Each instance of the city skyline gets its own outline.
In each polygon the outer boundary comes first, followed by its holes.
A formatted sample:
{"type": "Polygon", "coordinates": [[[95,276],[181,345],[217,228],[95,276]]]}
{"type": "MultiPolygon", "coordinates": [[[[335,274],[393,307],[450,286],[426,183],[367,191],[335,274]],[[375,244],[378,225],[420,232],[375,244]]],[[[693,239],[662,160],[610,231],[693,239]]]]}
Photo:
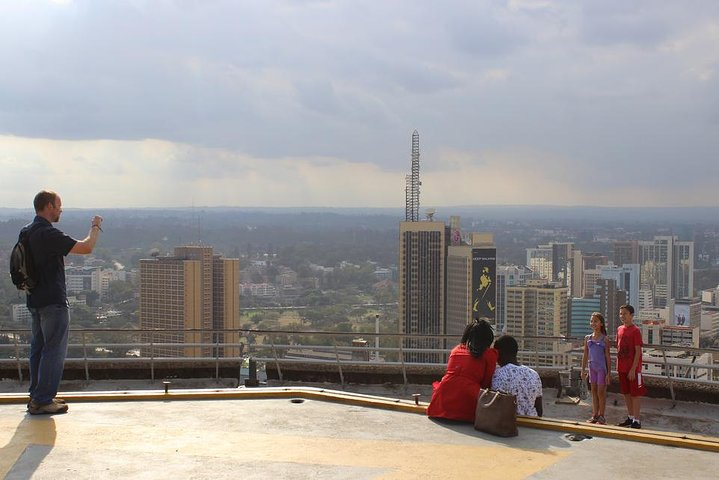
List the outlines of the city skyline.
{"type": "Polygon", "coordinates": [[[107,2],[34,0],[4,2],[0,8],[0,54],[6,74],[0,80],[0,206],[27,207],[41,187],[57,190],[68,208],[229,206],[250,207],[402,207],[412,131],[419,131],[422,156],[422,206],[486,205],[719,206],[719,193],[716,189],[719,109],[719,53],[709,47],[719,39],[719,4],[702,0],[689,8],[675,2],[564,1],[452,2],[423,5],[402,1],[365,5],[353,2],[107,2]]]}

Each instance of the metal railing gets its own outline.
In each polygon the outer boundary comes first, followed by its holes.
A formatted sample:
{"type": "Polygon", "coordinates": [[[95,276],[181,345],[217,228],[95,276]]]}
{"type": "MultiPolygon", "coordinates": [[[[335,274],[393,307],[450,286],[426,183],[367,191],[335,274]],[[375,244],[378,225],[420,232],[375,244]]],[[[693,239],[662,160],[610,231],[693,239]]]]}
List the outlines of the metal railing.
{"type": "MultiPolygon", "coordinates": [[[[130,364],[137,362],[149,363],[151,380],[155,381],[155,369],[162,364],[212,363],[215,368],[215,378],[219,378],[221,365],[242,363],[251,357],[261,365],[276,369],[279,380],[283,380],[282,365],[294,363],[335,365],[343,386],[345,382],[345,368],[363,366],[401,371],[406,386],[410,368],[444,366],[449,353],[459,340],[459,336],[443,335],[409,335],[367,332],[337,332],[281,330],[241,330],[119,329],[71,329],[67,361],[83,364],[86,381],[90,380],[90,366],[108,362],[130,364]],[[411,345],[423,342],[434,346],[419,348],[411,345]],[[123,336],[129,340],[119,342],[123,336]],[[176,341],[166,341],[174,336],[176,341]],[[191,354],[180,354],[184,350],[191,354]]],[[[674,382],[679,382],[719,386],[719,364],[714,363],[719,357],[719,350],[678,346],[645,345],[644,353],[645,376],[667,379],[674,400],[674,382]]],[[[566,371],[579,367],[583,353],[582,338],[516,336],[521,348],[518,360],[527,365],[542,370],[566,371]],[[540,348],[552,344],[552,349],[540,348]]],[[[15,364],[20,381],[28,364],[30,331],[26,329],[1,329],[0,333],[9,343],[0,343],[0,368],[15,364]]]]}

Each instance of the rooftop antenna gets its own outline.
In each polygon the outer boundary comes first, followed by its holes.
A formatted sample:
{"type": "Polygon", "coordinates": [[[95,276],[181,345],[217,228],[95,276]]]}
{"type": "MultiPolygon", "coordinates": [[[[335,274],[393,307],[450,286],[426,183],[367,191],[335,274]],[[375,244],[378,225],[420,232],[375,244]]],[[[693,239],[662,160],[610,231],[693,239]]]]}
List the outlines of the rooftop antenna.
{"type": "Polygon", "coordinates": [[[406,220],[415,222],[419,220],[419,196],[421,183],[419,177],[419,173],[420,169],[419,164],[420,153],[419,148],[419,134],[415,129],[412,135],[411,168],[411,174],[406,176],[405,180],[406,210],[406,220]]]}
{"type": "Polygon", "coordinates": [[[433,221],[433,218],[435,213],[435,209],[433,208],[429,208],[427,209],[426,210],[426,216],[428,221],[433,221]]]}

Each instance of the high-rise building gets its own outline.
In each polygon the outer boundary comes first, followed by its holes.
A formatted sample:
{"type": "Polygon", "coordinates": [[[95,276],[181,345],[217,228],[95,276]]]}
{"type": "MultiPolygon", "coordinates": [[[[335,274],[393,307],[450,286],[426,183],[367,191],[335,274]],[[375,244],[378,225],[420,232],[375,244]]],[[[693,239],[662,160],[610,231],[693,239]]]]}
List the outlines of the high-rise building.
{"type": "MultiPolygon", "coordinates": [[[[422,335],[442,335],[446,334],[445,311],[445,264],[448,232],[443,222],[429,220],[427,221],[404,221],[400,223],[398,310],[399,316],[399,333],[422,335]]],[[[405,344],[406,348],[443,348],[442,340],[412,338],[408,338],[405,344]]],[[[418,352],[408,352],[404,358],[408,361],[425,362],[432,361],[441,362],[444,356],[418,352]]]]}
{"type": "Polygon", "coordinates": [[[673,249],[672,245],[673,237],[669,236],[656,236],[653,241],[644,241],[640,242],[641,281],[642,287],[652,291],[654,306],[662,308],[666,307],[669,301],[672,297],[672,261],[673,249]]]}
{"type": "Polygon", "coordinates": [[[526,249],[527,257],[526,266],[535,272],[536,277],[550,282],[553,277],[553,272],[552,268],[553,264],[552,259],[552,249],[551,245],[540,245],[539,247],[526,249]]]}
{"type": "Polygon", "coordinates": [[[568,313],[569,318],[568,335],[572,337],[579,338],[591,334],[593,330],[590,325],[590,321],[592,313],[599,312],[601,307],[599,298],[571,298],[568,313]]]}
{"type": "Polygon", "coordinates": [[[627,302],[627,295],[626,290],[619,288],[616,280],[612,279],[599,278],[596,282],[594,297],[599,299],[600,303],[599,311],[605,317],[606,329],[610,335],[614,335],[621,322],[618,317],[619,307],[627,302]]]}
{"type": "Polygon", "coordinates": [[[579,250],[573,250],[571,285],[572,288],[571,293],[573,297],[587,297],[587,291],[593,290],[593,285],[587,285],[585,281],[585,271],[595,271],[599,265],[606,265],[609,259],[604,255],[597,253],[583,253],[579,250]]]}
{"type": "Polygon", "coordinates": [[[447,255],[447,286],[446,331],[447,335],[461,335],[468,322],[476,318],[486,320],[496,326],[497,301],[496,290],[496,248],[491,234],[482,234],[474,233],[470,236],[471,245],[449,245],[447,255]]]}
{"type": "Polygon", "coordinates": [[[199,357],[221,355],[228,356],[239,354],[238,347],[221,347],[218,352],[208,345],[227,343],[238,345],[238,333],[216,332],[217,329],[239,330],[239,259],[224,259],[214,254],[211,246],[183,246],[175,248],[174,255],[140,260],[140,326],[144,329],[167,329],[176,331],[154,332],[150,334],[154,345],[152,353],[156,356],[178,356],[199,357]],[[161,343],[174,343],[179,345],[162,347],[161,343]],[[201,343],[209,346],[182,345],[201,343]]]}
{"type": "Polygon", "coordinates": [[[596,287],[596,282],[601,276],[601,271],[598,269],[588,269],[584,270],[583,269],[581,282],[583,286],[581,293],[581,298],[593,298],[595,293],[596,287]]]}
{"type": "Polygon", "coordinates": [[[685,299],[673,301],[670,306],[667,321],[667,325],[674,326],[682,326],[701,327],[702,304],[699,298],[695,298],[693,299],[685,299]]]}
{"type": "Polygon", "coordinates": [[[563,286],[572,286],[573,268],[573,251],[574,243],[558,242],[556,243],[551,243],[552,253],[552,281],[557,282],[563,286]]]}
{"type": "Polygon", "coordinates": [[[557,337],[567,334],[568,326],[568,287],[532,280],[525,286],[507,287],[506,334],[525,337],[519,340],[521,350],[537,353],[531,355],[540,365],[557,365],[559,361],[558,357],[552,353],[560,352],[562,343],[559,338],[531,338],[535,337],[557,337]]]}
{"type": "Polygon", "coordinates": [[[693,275],[694,271],[693,242],[679,241],[677,236],[655,236],[654,241],[639,241],[639,253],[641,288],[651,290],[654,303],[654,307],[662,308],[667,307],[671,299],[685,299],[693,297],[693,275]]]}
{"type": "Polygon", "coordinates": [[[673,256],[674,266],[672,270],[673,274],[673,298],[677,300],[691,299],[694,294],[693,280],[694,274],[694,242],[688,241],[677,241],[675,236],[673,248],[674,249],[673,256]]]}
{"type": "Polygon", "coordinates": [[[620,266],[626,264],[639,264],[639,242],[636,240],[628,240],[626,241],[615,241],[613,245],[613,263],[620,266]]]}
{"type": "Polygon", "coordinates": [[[618,288],[625,291],[627,302],[635,307],[635,309],[639,309],[639,304],[640,266],[637,264],[630,264],[618,265],[611,264],[607,265],[601,265],[597,267],[600,273],[599,278],[606,279],[614,279],[618,288]]]}
{"type": "Polygon", "coordinates": [[[536,273],[539,278],[571,288],[572,284],[574,256],[574,244],[565,242],[553,242],[548,245],[540,245],[535,248],[527,248],[527,261],[526,265],[536,273]]]}
{"type": "Polygon", "coordinates": [[[526,285],[527,281],[535,278],[532,270],[525,266],[497,266],[496,287],[497,304],[496,315],[496,329],[497,333],[506,333],[506,288],[512,286],[521,286],[526,285]]]}

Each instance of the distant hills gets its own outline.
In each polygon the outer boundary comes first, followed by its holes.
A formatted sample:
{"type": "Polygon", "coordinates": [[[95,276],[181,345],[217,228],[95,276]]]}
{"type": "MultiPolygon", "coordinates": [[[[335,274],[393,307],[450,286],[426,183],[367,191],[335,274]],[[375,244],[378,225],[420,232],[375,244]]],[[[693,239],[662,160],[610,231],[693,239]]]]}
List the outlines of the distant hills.
{"type": "MultiPolygon", "coordinates": [[[[493,205],[485,206],[428,206],[421,207],[420,212],[423,218],[427,207],[436,210],[435,219],[446,221],[451,215],[458,215],[464,219],[535,221],[565,221],[586,223],[605,222],[694,223],[719,223],[719,207],[618,207],[562,206],[493,205]]],[[[179,207],[170,208],[65,209],[65,217],[98,212],[112,212],[112,216],[143,218],[170,217],[191,219],[222,216],[243,221],[251,220],[263,224],[272,224],[302,217],[314,224],[322,224],[348,221],[355,224],[358,216],[380,220],[376,217],[386,217],[386,221],[397,222],[404,218],[404,208],[390,208],[278,207],[179,207]]],[[[0,220],[32,218],[32,209],[6,208],[0,207],[0,220]]]]}

